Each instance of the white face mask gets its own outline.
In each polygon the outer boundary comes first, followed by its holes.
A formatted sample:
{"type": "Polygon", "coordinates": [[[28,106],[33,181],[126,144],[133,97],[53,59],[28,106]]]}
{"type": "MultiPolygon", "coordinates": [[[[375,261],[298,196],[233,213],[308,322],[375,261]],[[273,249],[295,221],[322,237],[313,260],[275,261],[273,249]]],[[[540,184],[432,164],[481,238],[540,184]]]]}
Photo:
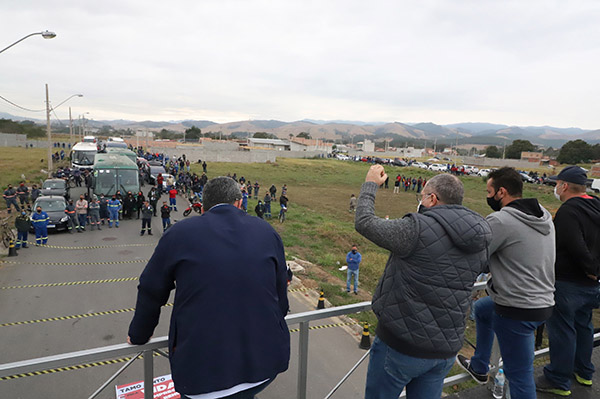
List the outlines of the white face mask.
{"type": "Polygon", "coordinates": [[[557,192],[558,185],[557,184],[554,188],[554,196],[555,196],[557,200],[561,201],[560,196],[557,192]]]}

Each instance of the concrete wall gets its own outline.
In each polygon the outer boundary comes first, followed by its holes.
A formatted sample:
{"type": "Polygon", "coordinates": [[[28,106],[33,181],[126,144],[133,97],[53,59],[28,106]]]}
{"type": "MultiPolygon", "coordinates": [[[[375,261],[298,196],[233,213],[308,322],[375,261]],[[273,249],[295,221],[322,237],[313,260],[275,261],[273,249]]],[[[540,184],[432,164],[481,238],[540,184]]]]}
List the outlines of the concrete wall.
{"type": "Polygon", "coordinates": [[[287,151],[265,150],[214,150],[210,149],[205,146],[186,146],[162,147],[157,145],[150,147],[150,152],[161,152],[171,156],[180,156],[185,154],[187,158],[194,162],[200,160],[210,162],[228,162],[251,163],[258,163],[275,162],[277,157],[288,158],[303,158],[324,157],[328,156],[325,151],[287,151]]]}
{"type": "Polygon", "coordinates": [[[0,146],[5,147],[23,147],[33,145],[34,148],[47,148],[47,140],[33,140],[27,139],[26,135],[20,134],[4,133],[0,132],[0,146]]]}
{"type": "Polygon", "coordinates": [[[472,165],[481,168],[501,167],[506,166],[512,167],[516,169],[523,169],[536,168],[540,167],[539,163],[535,162],[529,162],[524,160],[506,159],[489,158],[481,157],[462,157],[464,164],[472,165]]]}

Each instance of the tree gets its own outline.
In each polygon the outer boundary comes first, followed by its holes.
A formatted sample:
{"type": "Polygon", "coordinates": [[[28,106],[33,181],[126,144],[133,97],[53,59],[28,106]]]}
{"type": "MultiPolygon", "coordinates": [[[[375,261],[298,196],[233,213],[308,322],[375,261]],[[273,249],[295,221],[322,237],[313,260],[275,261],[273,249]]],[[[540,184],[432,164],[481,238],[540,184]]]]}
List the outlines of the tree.
{"type": "Polygon", "coordinates": [[[202,130],[194,126],[191,127],[185,130],[185,134],[186,140],[189,139],[198,139],[203,136],[201,131],[202,130]]]}
{"type": "Polygon", "coordinates": [[[253,138],[271,139],[273,139],[277,137],[272,134],[271,134],[264,132],[256,132],[253,136],[253,138]]]}
{"type": "Polygon", "coordinates": [[[577,139],[566,143],[561,147],[560,152],[557,158],[557,162],[568,164],[575,164],[589,161],[593,156],[593,147],[583,140],[577,139]]]}
{"type": "Polygon", "coordinates": [[[498,147],[491,145],[493,146],[488,146],[485,150],[485,156],[489,158],[500,158],[502,154],[498,148],[498,147]]]}
{"type": "Polygon", "coordinates": [[[301,138],[310,139],[312,138],[310,134],[306,132],[301,132],[295,137],[301,138]]]}
{"type": "Polygon", "coordinates": [[[506,158],[513,159],[521,159],[521,152],[534,151],[536,147],[528,140],[514,140],[510,145],[506,147],[506,158]]]}

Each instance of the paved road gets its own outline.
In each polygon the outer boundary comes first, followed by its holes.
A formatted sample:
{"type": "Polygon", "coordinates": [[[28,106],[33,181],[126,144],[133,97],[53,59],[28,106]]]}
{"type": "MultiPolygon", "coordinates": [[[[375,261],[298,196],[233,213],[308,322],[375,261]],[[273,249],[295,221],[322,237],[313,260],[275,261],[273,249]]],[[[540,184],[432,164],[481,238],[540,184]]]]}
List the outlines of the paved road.
{"type": "MultiPolygon", "coordinates": [[[[111,279],[131,279],[139,276],[160,237],[159,218],[153,218],[154,236],[139,237],[141,221],[123,221],[119,229],[103,227],[103,231],[89,231],[79,234],[50,234],[48,245],[67,247],[111,246],[107,248],[71,249],[34,247],[20,250],[18,257],[4,259],[15,263],[0,264],[0,316],[1,363],[10,362],[115,344],[124,342],[132,315],[131,311],[105,315],[99,314],[90,317],[15,325],[3,324],[74,315],[89,314],[133,308],[135,304],[137,280],[51,287],[5,288],[14,286],[111,279]],[[65,264],[40,264],[57,262],[65,264]]],[[[309,352],[309,398],[323,397],[364,353],[358,346],[358,339],[343,328],[336,327],[311,331],[309,352]]],[[[75,397],[87,397],[122,365],[96,366],[86,369],[0,382],[0,397],[17,399],[75,397]]],[[[292,360],[288,371],[277,378],[275,382],[260,395],[260,399],[295,397],[297,373],[297,334],[292,334],[292,360]]],[[[363,396],[366,367],[365,363],[334,397],[341,398],[359,398],[363,396]]],[[[127,383],[143,379],[142,362],[136,362],[99,397],[115,398],[114,385],[127,383]]],[[[316,303],[299,292],[290,294],[291,309],[293,313],[313,309],[316,303]]],[[[163,309],[155,336],[167,336],[171,307],[163,309]]],[[[163,358],[155,358],[155,375],[169,374],[168,361],[163,358]]],[[[337,320],[324,320],[313,324],[330,324],[337,320]]],[[[181,208],[175,219],[181,218],[181,208]]],[[[210,329],[210,320],[205,321],[210,329]]]]}

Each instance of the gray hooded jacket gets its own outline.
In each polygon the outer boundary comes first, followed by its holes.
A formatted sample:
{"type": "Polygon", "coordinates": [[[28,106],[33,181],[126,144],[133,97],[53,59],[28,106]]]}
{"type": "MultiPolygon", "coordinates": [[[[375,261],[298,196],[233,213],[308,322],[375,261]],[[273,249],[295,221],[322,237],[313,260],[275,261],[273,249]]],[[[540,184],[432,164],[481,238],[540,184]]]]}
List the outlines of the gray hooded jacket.
{"type": "Polygon", "coordinates": [[[411,213],[401,219],[387,220],[376,217],[374,213],[374,202],[377,185],[369,182],[363,184],[358,202],[355,226],[358,232],[375,243],[391,252],[384,271],[373,297],[373,309],[378,318],[377,336],[395,350],[407,355],[420,358],[449,358],[455,356],[463,344],[466,314],[471,302],[471,291],[476,278],[484,269],[488,260],[487,248],[491,240],[491,230],[485,219],[478,214],[462,206],[456,205],[440,205],[426,210],[423,214],[411,213]]]}

